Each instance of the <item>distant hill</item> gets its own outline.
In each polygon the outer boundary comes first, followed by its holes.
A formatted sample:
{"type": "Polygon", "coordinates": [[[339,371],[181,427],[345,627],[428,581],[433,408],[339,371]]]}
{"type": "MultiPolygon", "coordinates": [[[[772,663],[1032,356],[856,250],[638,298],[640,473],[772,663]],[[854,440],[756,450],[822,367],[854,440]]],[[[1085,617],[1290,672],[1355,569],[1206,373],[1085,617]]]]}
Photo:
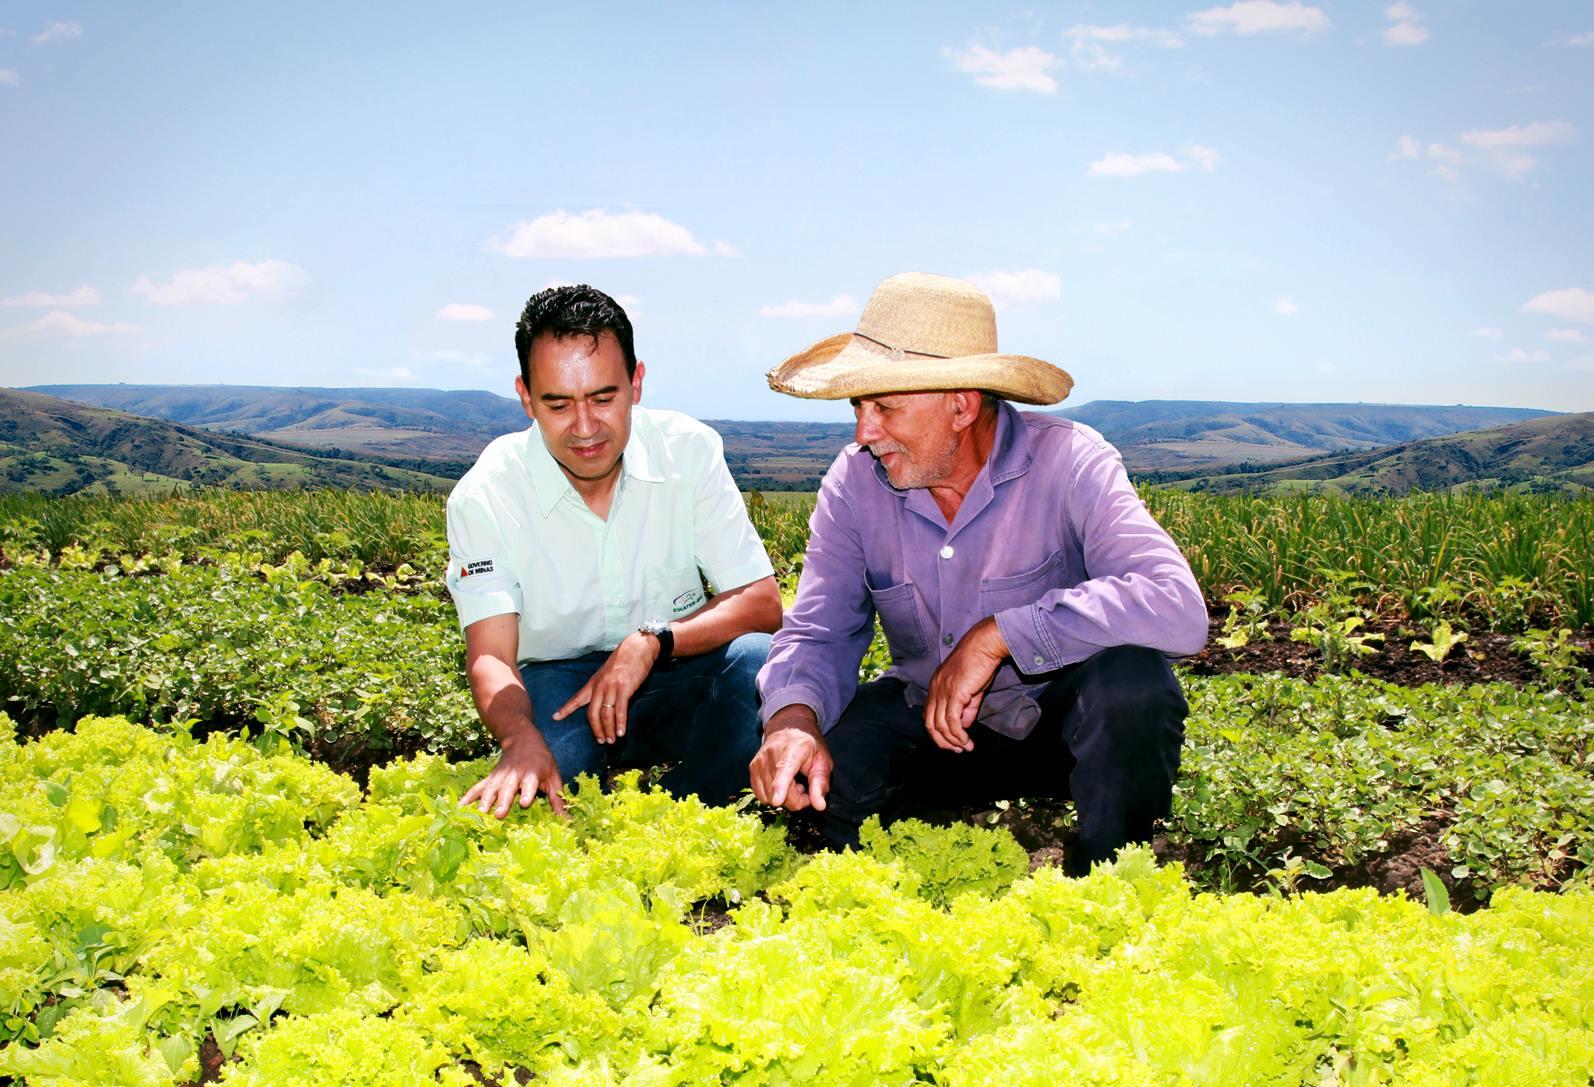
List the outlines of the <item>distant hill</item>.
{"type": "MultiPolygon", "coordinates": [[[[347,451],[363,457],[457,477],[492,438],[527,425],[518,400],[486,392],[395,389],[220,386],[53,385],[32,387],[31,391],[198,427],[232,431],[306,449],[347,451]]],[[[1346,450],[1363,450],[1554,414],[1537,410],[1487,407],[1204,402],[1198,401],[1095,401],[1060,412],[1099,430],[1120,449],[1131,472],[1141,477],[1212,470],[1241,463],[1264,465],[1346,450]]],[[[744,489],[813,490],[833,457],[853,436],[850,423],[710,421],[725,437],[727,460],[744,489]]]]}
{"type": "Polygon", "coordinates": [[[247,386],[50,385],[30,387],[29,391],[196,427],[230,431],[311,449],[337,449],[381,459],[444,461],[456,478],[491,439],[527,425],[518,400],[488,392],[369,388],[300,388],[247,386]]]}
{"type": "Polygon", "coordinates": [[[1245,462],[1256,464],[1293,460],[1322,453],[1371,449],[1556,414],[1539,410],[1494,407],[1201,402],[1197,401],[1095,401],[1059,412],[1095,428],[1118,447],[1133,472],[1189,471],[1245,462]]]}
{"type": "Polygon", "coordinates": [[[1481,488],[1580,490],[1594,488],[1594,413],[1553,416],[1356,453],[1324,455],[1278,466],[1195,476],[1170,485],[1213,493],[1284,493],[1308,490],[1357,495],[1402,495],[1413,492],[1481,488]]]}
{"type": "Polygon", "coordinates": [[[54,494],[167,492],[199,485],[282,490],[310,486],[347,489],[445,490],[453,481],[438,475],[354,460],[331,458],[249,437],[229,436],[111,410],[91,407],[32,392],[0,389],[0,491],[41,491],[54,494]]]}

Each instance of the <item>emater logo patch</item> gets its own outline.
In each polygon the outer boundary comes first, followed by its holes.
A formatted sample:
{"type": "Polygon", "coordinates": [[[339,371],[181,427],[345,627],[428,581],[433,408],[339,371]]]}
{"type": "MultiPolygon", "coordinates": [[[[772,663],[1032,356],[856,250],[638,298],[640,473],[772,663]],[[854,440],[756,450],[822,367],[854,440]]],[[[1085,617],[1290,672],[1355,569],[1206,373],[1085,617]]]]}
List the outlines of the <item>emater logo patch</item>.
{"type": "Polygon", "coordinates": [[[463,579],[475,575],[491,573],[494,569],[494,562],[489,558],[468,563],[461,568],[459,577],[463,579]]]}
{"type": "Polygon", "coordinates": [[[700,603],[705,597],[700,589],[693,589],[679,595],[672,603],[672,612],[678,615],[700,603]]]}

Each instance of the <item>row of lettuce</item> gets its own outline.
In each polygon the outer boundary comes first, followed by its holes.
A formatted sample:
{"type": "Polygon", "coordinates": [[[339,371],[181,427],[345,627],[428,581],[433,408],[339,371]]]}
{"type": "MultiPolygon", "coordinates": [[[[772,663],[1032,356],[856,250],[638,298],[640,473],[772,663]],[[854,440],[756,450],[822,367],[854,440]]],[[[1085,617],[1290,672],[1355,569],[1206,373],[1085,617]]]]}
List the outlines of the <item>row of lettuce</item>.
{"type": "MultiPolygon", "coordinates": [[[[1211,601],[1220,605],[1234,592],[1247,592],[1281,617],[1303,612],[1325,599],[1343,595],[1362,611],[1429,627],[1442,619],[1481,630],[1579,629],[1594,625],[1594,498],[1551,494],[1442,494],[1378,500],[1303,495],[1292,497],[1210,496],[1147,487],[1143,492],[1149,507],[1183,548],[1211,601]]],[[[315,564],[325,559],[342,569],[387,574],[406,564],[435,583],[447,558],[441,495],[207,491],[191,495],[137,499],[0,495],[0,565],[43,554],[107,563],[129,556],[162,555],[188,560],[246,552],[275,565],[296,551],[315,564]]],[[[779,573],[790,582],[800,568],[813,496],[751,494],[749,511],[779,573]]]]}
{"type": "MultiPolygon", "coordinates": [[[[1303,680],[1274,676],[1185,677],[1193,712],[1168,836],[1200,884],[1218,889],[1252,888],[1267,882],[1372,881],[1369,870],[1417,834],[1437,845],[1426,862],[1470,900],[1507,884],[1555,888],[1594,867],[1594,709],[1584,693],[1505,685],[1404,688],[1353,675],[1303,680]]],[[[38,566],[0,571],[0,688],[9,710],[33,733],[92,714],[125,715],[171,731],[247,733],[261,750],[296,749],[357,776],[397,756],[424,751],[454,759],[480,758],[491,750],[463,680],[461,643],[450,604],[430,592],[349,592],[290,563],[268,568],[180,564],[146,575],[38,566]]]]}
{"type": "Polygon", "coordinates": [[[905,823],[869,834],[864,852],[803,858],[758,818],[634,788],[581,789],[565,822],[541,804],[498,822],[454,801],[480,767],[423,756],[373,772],[368,788],[286,751],[267,755],[235,739],[158,732],[122,719],[94,719],[22,743],[0,722],[0,1073],[39,1087],[115,1084],[164,1087],[219,1074],[225,1084],[573,1084],[1164,1084],[1582,1084],[1594,1073],[1594,891],[1501,890],[1490,909],[1467,915],[1367,891],[1265,896],[1207,896],[1139,850],[1079,881],[1046,867],[1027,873],[1024,852],[1002,831],[905,823]]]}

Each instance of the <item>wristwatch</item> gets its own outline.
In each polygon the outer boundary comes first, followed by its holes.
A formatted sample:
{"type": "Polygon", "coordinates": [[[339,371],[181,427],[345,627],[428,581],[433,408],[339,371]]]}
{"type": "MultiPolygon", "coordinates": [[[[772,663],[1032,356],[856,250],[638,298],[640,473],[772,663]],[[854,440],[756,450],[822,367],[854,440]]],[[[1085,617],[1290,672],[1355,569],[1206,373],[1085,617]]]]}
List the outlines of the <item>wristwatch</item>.
{"type": "Polygon", "coordinates": [[[660,651],[653,670],[668,669],[673,662],[674,636],[668,621],[651,620],[643,623],[638,629],[640,633],[654,636],[658,640],[660,651]]]}

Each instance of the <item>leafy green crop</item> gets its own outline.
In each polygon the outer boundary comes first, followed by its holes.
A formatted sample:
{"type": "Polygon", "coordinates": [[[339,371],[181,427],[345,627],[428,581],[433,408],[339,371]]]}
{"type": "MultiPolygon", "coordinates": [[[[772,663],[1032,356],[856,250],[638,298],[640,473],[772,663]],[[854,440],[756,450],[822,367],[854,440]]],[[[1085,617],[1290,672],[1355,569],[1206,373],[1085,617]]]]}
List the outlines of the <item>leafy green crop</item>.
{"type": "Polygon", "coordinates": [[[322,768],[217,737],[204,743],[107,718],[17,745],[0,717],[0,809],[19,823],[49,816],[76,828],[0,893],[0,973],[7,1002],[0,1073],[42,1087],[132,1084],[166,1087],[198,1080],[201,1043],[211,1039],[225,1057],[223,1082],[241,1084],[753,1084],[1533,1084],[1586,1082],[1594,1072],[1594,893],[1500,890],[1489,909],[1464,915],[1362,890],[1280,898],[1197,894],[1176,866],[1157,868],[1148,850],[1131,849],[1084,880],[1014,868],[1022,854],[1003,831],[870,830],[871,853],[820,854],[802,863],[756,818],[640,790],[629,776],[607,795],[586,781],[568,822],[540,804],[500,822],[456,805],[459,788],[482,768],[425,756],[374,772],[367,796],[322,768]],[[237,818],[207,843],[187,814],[230,781],[292,798],[315,817],[262,836],[259,819],[237,818]],[[171,800],[111,820],[69,816],[161,787],[171,800]],[[703,935],[690,923],[699,901],[736,902],[724,927],[703,935]],[[98,844],[134,832],[103,857],[98,844]],[[956,856],[955,880],[935,857],[956,856]]]}

